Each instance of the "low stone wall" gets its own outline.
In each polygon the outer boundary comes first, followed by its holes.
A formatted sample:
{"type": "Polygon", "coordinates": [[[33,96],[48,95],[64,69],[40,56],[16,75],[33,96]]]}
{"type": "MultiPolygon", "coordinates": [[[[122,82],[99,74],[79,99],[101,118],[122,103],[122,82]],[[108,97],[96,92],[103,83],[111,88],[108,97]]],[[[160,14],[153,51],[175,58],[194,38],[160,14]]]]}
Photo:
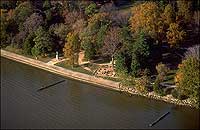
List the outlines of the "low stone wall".
{"type": "Polygon", "coordinates": [[[193,106],[190,101],[191,100],[179,100],[174,98],[170,95],[164,96],[160,96],[158,95],[153,92],[147,93],[145,94],[140,92],[133,88],[127,87],[119,87],[119,82],[108,80],[101,78],[97,78],[97,77],[81,73],[72,71],[73,70],[68,70],[64,68],[50,64],[44,63],[44,62],[29,58],[10,52],[2,50],[1,51],[1,56],[12,60],[16,61],[36,67],[50,72],[70,78],[85,82],[93,84],[109,89],[126,92],[130,94],[142,96],[155,99],[157,100],[161,100],[166,102],[175,104],[180,105],[185,105],[193,107],[193,106]]]}
{"type": "Polygon", "coordinates": [[[116,82],[108,80],[102,78],[98,78],[93,76],[81,73],[72,71],[73,70],[68,70],[64,68],[50,64],[44,63],[44,62],[29,58],[28,58],[24,56],[20,55],[10,52],[2,50],[1,51],[1,56],[12,60],[16,61],[36,67],[50,72],[70,78],[85,82],[97,85],[105,88],[117,90],[119,91],[118,85],[119,87],[119,82],[116,82]]]}

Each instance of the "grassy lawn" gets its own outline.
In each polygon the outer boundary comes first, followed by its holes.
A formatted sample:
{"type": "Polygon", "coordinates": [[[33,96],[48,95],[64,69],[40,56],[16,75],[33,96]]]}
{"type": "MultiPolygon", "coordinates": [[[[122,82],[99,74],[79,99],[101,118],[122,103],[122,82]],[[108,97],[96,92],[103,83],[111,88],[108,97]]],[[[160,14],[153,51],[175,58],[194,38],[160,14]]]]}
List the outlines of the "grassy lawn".
{"type": "Polygon", "coordinates": [[[120,79],[111,77],[101,77],[104,79],[111,80],[116,82],[120,82],[120,79]]]}
{"type": "Polygon", "coordinates": [[[88,64],[85,64],[82,66],[90,68],[92,71],[93,72],[99,68],[99,66],[95,64],[91,63],[86,63],[88,64]]]}
{"type": "Polygon", "coordinates": [[[64,68],[78,72],[87,74],[92,75],[93,75],[92,72],[84,69],[80,66],[74,67],[72,69],[72,66],[68,65],[64,62],[59,62],[61,63],[54,64],[56,65],[64,68]]]}
{"type": "MultiPolygon", "coordinates": [[[[8,46],[2,49],[4,49],[4,50],[18,54],[29,58],[35,59],[35,57],[31,55],[28,55],[24,54],[22,49],[12,48],[14,47],[8,46]]],[[[46,63],[50,61],[53,57],[52,58],[53,54],[50,55],[45,57],[39,56],[38,55],[38,60],[43,62],[47,62],[46,63]]]]}

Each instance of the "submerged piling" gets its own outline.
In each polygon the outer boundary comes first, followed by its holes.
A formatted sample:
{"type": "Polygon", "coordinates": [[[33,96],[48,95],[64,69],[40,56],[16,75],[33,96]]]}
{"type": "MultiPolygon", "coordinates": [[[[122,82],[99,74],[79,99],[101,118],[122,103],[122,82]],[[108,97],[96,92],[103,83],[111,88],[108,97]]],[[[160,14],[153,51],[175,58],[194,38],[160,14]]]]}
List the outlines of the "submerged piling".
{"type": "Polygon", "coordinates": [[[169,111],[167,112],[161,116],[156,120],[152,123],[148,125],[151,127],[153,126],[166,116],[171,112],[169,111]]]}
{"type": "Polygon", "coordinates": [[[40,91],[48,88],[58,84],[64,82],[66,80],[62,80],[62,81],[57,82],[53,84],[43,87],[37,90],[38,91],[40,91]]]}

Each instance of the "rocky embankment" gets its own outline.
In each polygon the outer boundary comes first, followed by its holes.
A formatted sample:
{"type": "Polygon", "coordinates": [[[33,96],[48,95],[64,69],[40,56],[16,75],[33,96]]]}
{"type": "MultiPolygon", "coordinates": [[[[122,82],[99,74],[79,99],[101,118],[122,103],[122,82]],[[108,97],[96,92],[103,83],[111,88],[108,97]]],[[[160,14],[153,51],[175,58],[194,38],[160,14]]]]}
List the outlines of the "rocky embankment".
{"type": "Polygon", "coordinates": [[[192,103],[189,98],[184,100],[180,100],[175,98],[170,94],[165,96],[161,96],[157,94],[154,92],[152,92],[142,93],[136,90],[135,88],[131,87],[120,87],[120,90],[124,92],[126,92],[130,94],[142,96],[158,100],[165,101],[165,102],[174,104],[179,105],[194,107],[192,104],[192,103]]]}

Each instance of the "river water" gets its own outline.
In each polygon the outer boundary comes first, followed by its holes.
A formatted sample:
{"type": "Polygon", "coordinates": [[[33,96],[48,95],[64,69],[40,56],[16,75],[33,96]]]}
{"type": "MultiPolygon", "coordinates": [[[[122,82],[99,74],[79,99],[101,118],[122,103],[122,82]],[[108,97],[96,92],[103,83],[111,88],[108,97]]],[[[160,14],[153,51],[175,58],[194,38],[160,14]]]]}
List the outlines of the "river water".
{"type": "Polygon", "coordinates": [[[1,57],[1,128],[136,128],[148,128],[152,129],[159,128],[159,129],[164,128],[168,129],[171,128],[199,128],[199,110],[188,107],[176,106],[171,104],[138,96],[134,96],[130,97],[124,94],[92,85],[69,79],[56,75],[40,69],[6,59],[1,57]],[[171,113],[152,127],[147,126],[171,108],[171,113]],[[36,91],[40,88],[60,81],[64,80],[66,81],[41,91],[36,91]]]}

